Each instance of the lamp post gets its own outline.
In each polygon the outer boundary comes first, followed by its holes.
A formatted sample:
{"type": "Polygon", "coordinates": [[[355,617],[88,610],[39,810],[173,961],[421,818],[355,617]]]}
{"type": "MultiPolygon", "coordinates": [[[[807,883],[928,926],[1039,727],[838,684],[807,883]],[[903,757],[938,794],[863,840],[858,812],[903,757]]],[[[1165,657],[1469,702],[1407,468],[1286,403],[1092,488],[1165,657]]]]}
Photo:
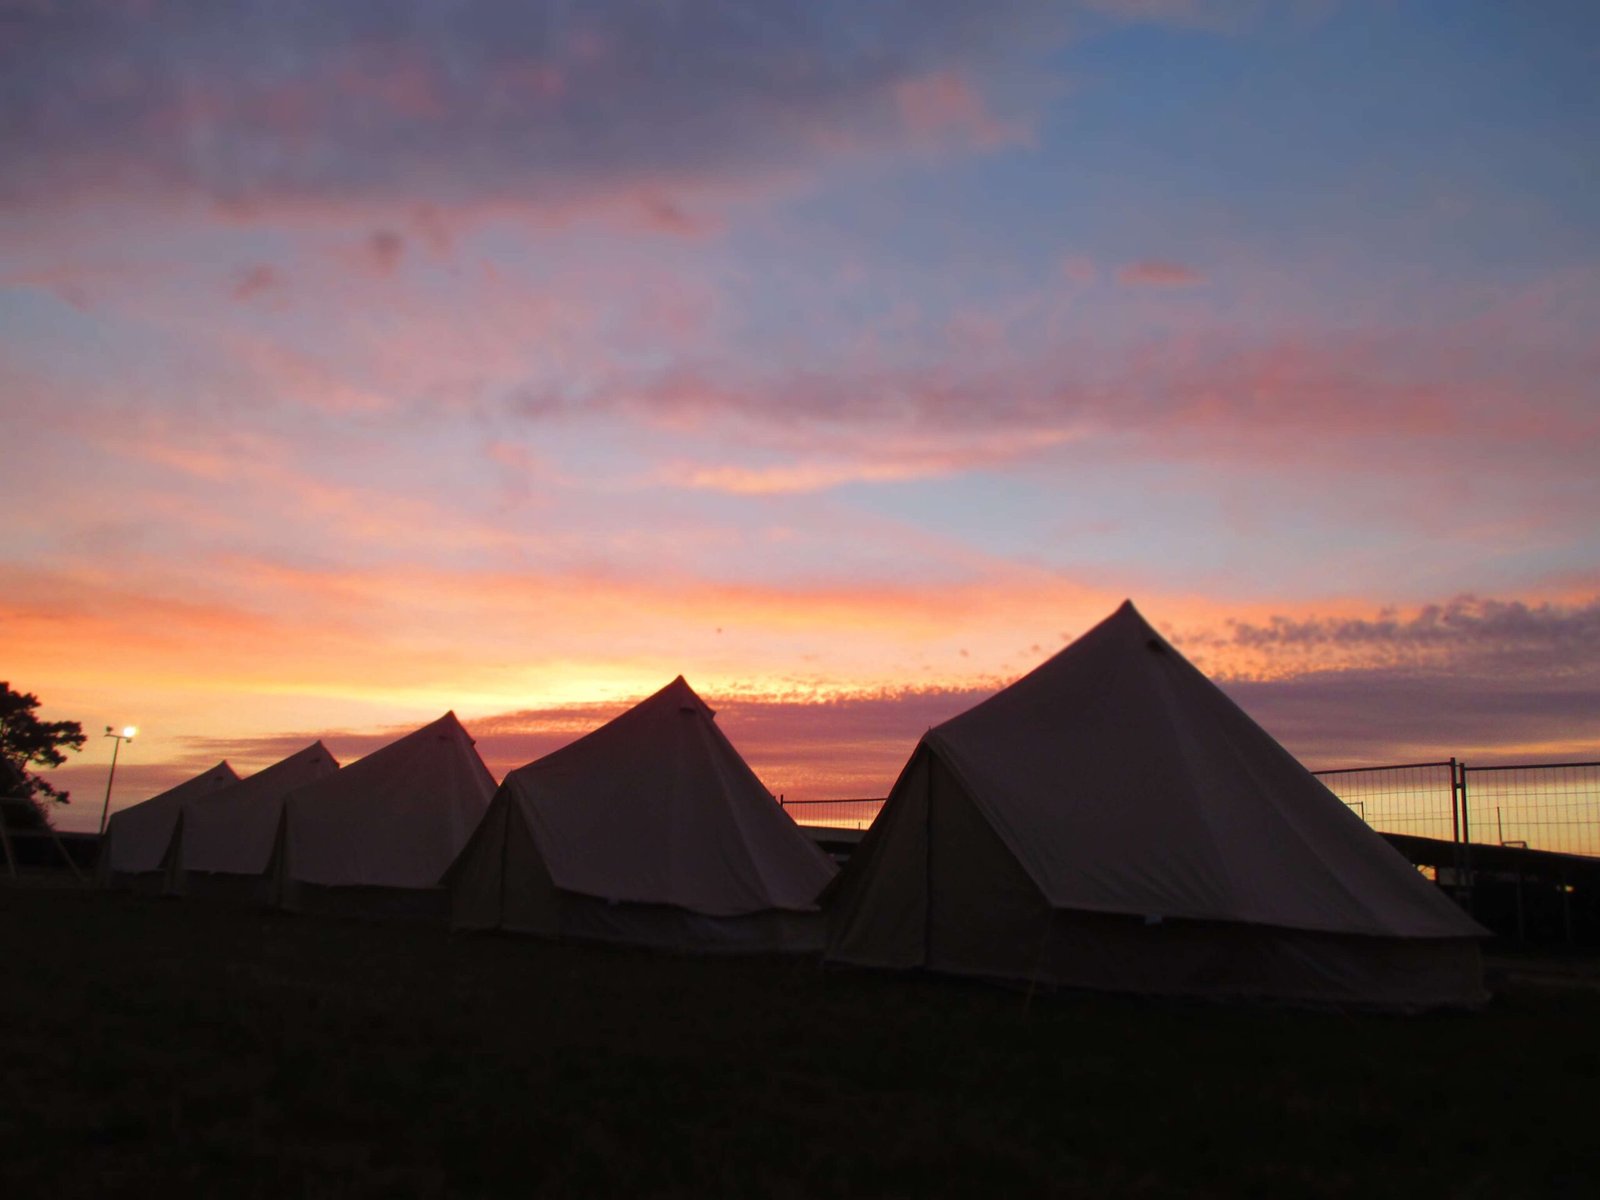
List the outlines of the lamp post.
{"type": "Polygon", "coordinates": [[[135,726],[125,726],[119,734],[110,726],[106,726],[104,736],[114,739],[113,753],[100,823],[100,835],[104,837],[108,816],[109,804],[118,756],[122,742],[132,742],[137,730],[135,726]]]}

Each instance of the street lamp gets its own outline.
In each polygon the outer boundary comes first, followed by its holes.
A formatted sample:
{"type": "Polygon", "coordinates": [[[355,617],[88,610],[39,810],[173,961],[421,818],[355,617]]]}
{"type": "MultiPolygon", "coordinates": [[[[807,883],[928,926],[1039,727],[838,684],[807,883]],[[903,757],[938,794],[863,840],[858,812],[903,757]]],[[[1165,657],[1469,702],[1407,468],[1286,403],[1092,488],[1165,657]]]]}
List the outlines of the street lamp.
{"type": "Polygon", "coordinates": [[[100,836],[104,836],[108,816],[108,812],[118,755],[122,743],[132,741],[137,731],[136,727],[130,725],[123,728],[119,734],[110,726],[106,726],[104,736],[114,739],[113,757],[111,763],[100,825],[100,836]]]}

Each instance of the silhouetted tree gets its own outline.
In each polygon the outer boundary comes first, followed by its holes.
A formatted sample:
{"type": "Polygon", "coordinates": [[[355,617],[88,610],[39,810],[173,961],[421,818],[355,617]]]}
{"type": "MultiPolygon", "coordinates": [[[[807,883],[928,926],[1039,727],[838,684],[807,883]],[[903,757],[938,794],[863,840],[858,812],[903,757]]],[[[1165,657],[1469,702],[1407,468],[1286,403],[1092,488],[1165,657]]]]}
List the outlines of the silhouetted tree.
{"type": "Polygon", "coordinates": [[[27,804],[7,804],[4,818],[11,827],[44,826],[49,824],[49,805],[69,803],[69,793],[56,789],[46,780],[32,774],[28,767],[58,767],[66,762],[65,750],[80,750],[85,740],[80,723],[72,721],[45,722],[35,714],[40,702],[35,695],[13,691],[8,682],[0,682],[0,795],[25,799],[27,804]]]}

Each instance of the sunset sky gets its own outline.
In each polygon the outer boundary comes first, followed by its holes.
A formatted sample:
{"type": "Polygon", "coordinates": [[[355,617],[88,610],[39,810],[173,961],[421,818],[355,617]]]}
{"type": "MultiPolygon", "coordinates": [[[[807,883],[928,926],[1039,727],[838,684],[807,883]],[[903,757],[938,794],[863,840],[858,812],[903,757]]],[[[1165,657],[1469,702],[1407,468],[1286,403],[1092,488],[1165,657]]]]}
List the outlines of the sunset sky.
{"type": "Polygon", "coordinates": [[[75,792],[61,828],[94,828],[110,755],[104,724],[140,726],[118,767],[117,808],[225,758],[247,773],[321,736],[345,760],[454,708],[498,778],[684,674],[771,789],[796,797],[883,795],[920,734],[1052,654],[1127,598],[1312,768],[1459,755],[1480,762],[1600,756],[1600,8],[1592,0],[924,2],[598,3],[0,0],[0,676],[97,735],[55,779],[75,792]]]}

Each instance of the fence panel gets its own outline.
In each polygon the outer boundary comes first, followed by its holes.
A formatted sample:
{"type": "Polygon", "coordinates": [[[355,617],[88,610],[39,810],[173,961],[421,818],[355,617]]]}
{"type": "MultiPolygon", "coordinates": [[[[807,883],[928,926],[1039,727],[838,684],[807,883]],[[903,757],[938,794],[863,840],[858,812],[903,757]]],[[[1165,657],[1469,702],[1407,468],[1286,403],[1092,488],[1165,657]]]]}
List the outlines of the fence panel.
{"type": "MultiPolygon", "coordinates": [[[[1600,856],[1600,762],[1475,767],[1445,761],[1325,770],[1312,773],[1375,830],[1439,839],[1525,846],[1534,849],[1600,856]],[[1465,821],[1459,827],[1455,786],[1458,774],[1462,784],[1465,821]]],[[[885,801],[879,798],[780,801],[797,824],[862,829],[870,825],[885,801]]]]}
{"type": "Polygon", "coordinates": [[[1574,763],[1474,767],[1462,766],[1468,821],[1467,839],[1478,843],[1525,846],[1532,849],[1600,856],[1600,762],[1574,763]]]}
{"type": "Polygon", "coordinates": [[[803,826],[819,826],[862,829],[869,827],[884,803],[883,799],[799,800],[786,802],[780,798],[780,804],[796,823],[803,826]]]}
{"type": "Polygon", "coordinates": [[[1338,769],[1312,772],[1373,829],[1449,841],[1456,840],[1453,759],[1435,762],[1338,769]]]}

